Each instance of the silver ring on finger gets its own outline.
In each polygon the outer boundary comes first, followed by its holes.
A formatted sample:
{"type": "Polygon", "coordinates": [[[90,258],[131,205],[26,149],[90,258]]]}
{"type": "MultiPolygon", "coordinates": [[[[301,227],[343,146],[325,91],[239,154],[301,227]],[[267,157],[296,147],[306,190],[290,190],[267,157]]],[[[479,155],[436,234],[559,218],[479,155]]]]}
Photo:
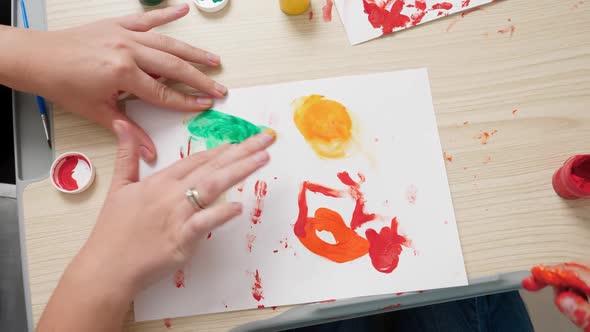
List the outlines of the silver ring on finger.
{"type": "Polygon", "coordinates": [[[193,188],[189,188],[185,193],[185,195],[187,199],[196,210],[198,208],[202,210],[206,208],[206,205],[201,202],[199,198],[200,198],[199,192],[195,189],[193,188]]]}

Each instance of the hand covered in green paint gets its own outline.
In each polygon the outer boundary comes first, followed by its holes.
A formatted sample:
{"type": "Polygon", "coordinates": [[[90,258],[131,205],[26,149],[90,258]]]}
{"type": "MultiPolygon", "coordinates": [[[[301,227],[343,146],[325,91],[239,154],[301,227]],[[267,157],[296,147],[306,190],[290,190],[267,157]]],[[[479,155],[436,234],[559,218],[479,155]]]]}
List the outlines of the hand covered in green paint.
{"type": "Polygon", "coordinates": [[[274,132],[269,130],[250,137],[241,143],[221,145],[213,149],[193,154],[138,182],[140,141],[133,135],[130,124],[121,120],[115,120],[113,127],[119,139],[119,146],[111,186],[95,226],[87,242],[69,265],[61,279],[39,322],[38,331],[120,331],[130,302],[142,288],[185,265],[196,249],[199,240],[205,238],[210,231],[242,213],[242,203],[216,202],[220,195],[268,163],[269,155],[266,150],[275,140],[274,132]],[[205,209],[194,206],[184,194],[190,188],[199,191],[199,201],[205,209]]]}
{"type": "Polygon", "coordinates": [[[175,39],[148,31],[154,28],[176,20],[190,12],[187,4],[176,6],[154,10],[144,13],[112,18],[73,28],[47,32],[28,30],[16,31],[16,34],[22,34],[23,42],[30,45],[26,58],[25,73],[20,73],[22,82],[14,82],[14,88],[44,96],[67,111],[80,114],[110,129],[114,119],[120,119],[132,124],[131,129],[133,135],[139,138],[141,155],[144,160],[151,161],[156,157],[155,146],[146,133],[117,108],[117,98],[123,90],[158,106],[184,111],[199,111],[210,108],[214,98],[222,98],[227,92],[226,88],[195,68],[189,62],[215,67],[220,65],[220,57],[175,39]],[[195,97],[169,87],[155,79],[154,76],[164,77],[183,83],[204,93],[210,97],[195,97]]]}
{"type": "Polygon", "coordinates": [[[534,266],[531,270],[531,275],[522,281],[523,288],[530,291],[537,291],[549,286],[553,287],[555,295],[555,303],[559,310],[575,324],[586,332],[590,332],[590,304],[587,298],[590,294],[590,268],[584,265],[573,263],[564,263],[551,266],[543,266],[545,265],[534,266]]]}

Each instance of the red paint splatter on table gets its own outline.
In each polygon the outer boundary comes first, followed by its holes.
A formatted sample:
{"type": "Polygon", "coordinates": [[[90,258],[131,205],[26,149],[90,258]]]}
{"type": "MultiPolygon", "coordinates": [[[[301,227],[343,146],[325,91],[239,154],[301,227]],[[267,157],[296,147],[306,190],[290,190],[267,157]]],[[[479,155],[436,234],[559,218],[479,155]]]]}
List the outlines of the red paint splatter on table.
{"type": "Polygon", "coordinates": [[[256,206],[251,214],[251,218],[252,224],[257,224],[260,222],[260,218],[262,214],[264,199],[267,194],[267,183],[261,180],[257,180],[255,184],[254,191],[256,199],[256,206]]]}
{"type": "Polygon", "coordinates": [[[166,318],[165,320],[164,318],[164,326],[168,329],[170,329],[172,327],[171,320],[170,318],[166,318]]]}
{"type": "Polygon", "coordinates": [[[179,288],[184,288],[185,286],[185,275],[183,270],[182,269],[178,269],[175,274],[174,277],[174,282],[176,287],[179,288]]]}
{"type": "Polygon", "coordinates": [[[325,4],[322,8],[323,18],[324,22],[331,22],[332,18],[333,0],[326,0],[325,4]]]}
{"type": "Polygon", "coordinates": [[[450,23],[446,30],[448,32],[461,20],[465,18],[465,16],[477,11],[482,11],[486,12],[482,8],[476,7],[475,8],[469,9],[462,12],[461,15],[454,20],[450,23]]]}
{"type": "Polygon", "coordinates": [[[462,123],[464,124],[462,125],[468,125],[471,123],[467,121],[466,121],[462,123]]]}
{"type": "Polygon", "coordinates": [[[401,307],[401,304],[391,304],[393,305],[389,305],[382,308],[382,310],[386,310],[393,309],[401,307]]]}
{"type": "Polygon", "coordinates": [[[453,162],[453,157],[445,151],[443,151],[443,158],[446,160],[444,161],[453,162]]]}
{"type": "Polygon", "coordinates": [[[397,266],[399,262],[399,256],[402,251],[402,246],[408,245],[408,239],[403,236],[398,234],[398,223],[395,217],[391,221],[391,226],[382,228],[379,233],[372,229],[366,230],[365,235],[370,244],[369,251],[369,255],[374,268],[383,273],[391,273],[397,266]]]}
{"type": "Polygon", "coordinates": [[[491,132],[483,131],[477,136],[475,138],[480,140],[482,145],[484,145],[488,144],[488,142],[489,138],[497,133],[497,130],[492,130],[491,132]]]}
{"type": "MultiPolygon", "coordinates": [[[[507,27],[499,30],[496,32],[499,34],[505,34],[509,33],[509,36],[511,39],[515,31],[515,26],[516,25],[512,24],[507,27]]],[[[512,22],[512,21],[509,17],[508,22],[512,22]]]]}
{"type": "Polygon", "coordinates": [[[518,109],[514,109],[513,111],[512,109],[512,115],[516,115],[519,111],[518,109]]]}
{"type": "Polygon", "coordinates": [[[207,239],[210,239],[212,235],[212,234],[210,231],[207,236],[207,239]]]}
{"type": "Polygon", "coordinates": [[[251,252],[253,248],[255,240],[256,240],[256,236],[252,234],[247,234],[246,236],[248,251],[251,252]]]}
{"type": "Polygon", "coordinates": [[[260,275],[258,269],[257,269],[254,275],[254,279],[252,288],[252,295],[254,299],[258,302],[259,302],[264,298],[263,294],[262,283],[260,275]]]}
{"type": "Polygon", "coordinates": [[[409,185],[406,191],[406,198],[409,204],[414,205],[415,205],[416,201],[417,189],[415,185],[409,185]]]}
{"type": "Polygon", "coordinates": [[[572,8],[570,9],[574,10],[579,8],[579,5],[580,7],[583,3],[584,5],[584,1],[578,1],[577,3],[573,4],[572,8]]]}
{"type": "Polygon", "coordinates": [[[310,10],[308,14],[308,18],[310,22],[313,18],[313,11],[310,10]]]}

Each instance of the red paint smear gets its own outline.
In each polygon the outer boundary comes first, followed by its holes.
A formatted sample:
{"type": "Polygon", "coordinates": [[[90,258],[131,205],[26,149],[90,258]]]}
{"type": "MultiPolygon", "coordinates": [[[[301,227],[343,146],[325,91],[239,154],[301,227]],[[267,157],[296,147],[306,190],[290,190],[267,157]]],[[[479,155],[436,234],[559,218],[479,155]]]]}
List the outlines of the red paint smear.
{"type": "Polygon", "coordinates": [[[550,285],[554,287],[563,288],[573,288],[582,292],[585,294],[590,294],[590,286],[581,278],[576,270],[577,268],[590,274],[590,270],[588,267],[575,263],[566,263],[550,267],[542,265],[536,266],[531,269],[532,275],[537,282],[550,285]]]}
{"type": "Polygon", "coordinates": [[[452,9],[453,5],[452,3],[447,2],[443,2],[441,3],[437,3],[432,6],[432,9],[439,9],[448,10],[452,9]]]}
{"type": "Polygon", "coordinates": [[[183,270],[182,269],[178,269],[175,274],[174,277],[175,286],[178,288],[184,288],[185,286],[185,275],[183,270]]]}
{"type": "Polygon", "coordinates": [[[404,294],[404,292],[400,292],[396,293],[396,296],[400,296],[404,294]]]}
{"type": "Polygon", "coordinates": [[[313,11],[309,11],[308,16],[309,21],[311,21],[313,18],[313,11]]]}
{"type": "Polygon", "coordinates": [[[445,220],[444,223],[446,225],[448,225],[448,220],[445,220]]]}
{"type": "Polygon", "coordinates": [[[510,37],[511,39],[515,31],[515,27],[514,25],[510,25],[509,27],[502,29],[498,30],[497,33],[500,34],[504,34],[509,33],[510,35],[510,37]]]}
{"type": "Polygon", "coordinates": [[[512,114],[515,115],[520,111],[518,109],[514,109],[513,111],[512,109],[512,114]]]}
{"type": "Polygon", "coordinates": [[[278,250],[273,250],[273,253],[278,253],[278,250]]]}
{"type": "Polygon", "coordinates": [[[356,200],[355,208],[352,215],[352,219],[350,225],[350,229],[354,230],[361,226],[361,225],[365,223],[376,219],[377,215],[373,213],[369,214],[364,212],[365,202],[364,194],[360,190],[360,185],[365,181],[365,177],[361,173],[357,174],[359,178],[359,182],[354,182],[347,172],[341,172],[337,174],[337,175],[341,182],[346,185],[350,187],[349,193],[352,198],[356,200]]]}
{"type": "Polygon", "coordinates": [[[468,7],[470,4],[470,0],[463,0],[461,6],[463,8],[468,7]]]}
{"type": "Polygon", "coordinates": [[[252,234],[247,234],[246,239],[247,237],[247,243],[248,251],[251,252],[252,252],[253,246],[256,239],[256,236],[252,234]]]}
{"type": "Polygon", "coordinates": [[[374,268],[383,273],[391,273],[397,266],[399,262],[399,256],[402,251],[402,245],[408,244],[408,239],[398,234],[398,223],[395,217],[391,219],[391,227],[383,227],[378,234],[374,229],[370,229],[366,230],[365,235],[370,244],[369,251],[369,255],[374,268]]]}
{"type": "Polygon", "coordinates": [[[336,299],[329,299],[321,301],[318,303],[327,303],[336,302],[336,299]]]}
{"type": "Polygon", "coordinates": [[[244,187],[244,183],[242,182],[240,183],[239,183],[236,189],[237,189],[237,191],[241,193],[242,192],[243,192],[244,187]]]}
{"type": "Polygon", "coordinates": [[[267,194],[267,183],[261,180],[257,180],[255,184],[254,191],[256,198],[256,206],[251,215],[251,220],[253,224],[259,224],[264,202],[264,199],[267,194]]]}
{"type": "Polygon", "coordinates": [[[572,165],[572,173],[571,178],[574,184],[580,189],[585,192],[590,193],[590,159],[583,160],[579,158],[579,161],[574,162],[574,165],[572,165]]]}
{"type": "Polygon", "coordinates": [[[65,190],[71,191],[75,190],[79,188],[77,181],[73,178],[73,174],[76,167],[78,163],[78,160],[82,160],[84,162],[90,167],[89,163],[86,159],[81,156],[77,155],[72,155],[64,158],[64,161],[58,164],[59,168],[57,171],[54,169],[53,181],[60,187],[65,190]]]}
{"type": "Polygon", "coordinates": [[[390,10],[385,9],[385,5],[389,5],[390,1],[383,2],[382,7],[373,2],[369,2],[368,0],[363,0],[364,13],[368,14],[368,19],[371,25],[375,28],[381,28],[384,34],[392,33],[395,28],[405,28],[410,21],[408,16],[401,14],[405,4],[405,0],[398,0],[394,2],[390,10]]]}
{"type": "Polygon", "coordinates": [[[271,306],[271,308],[274,312],[277,308],[277,306],[271,306]]]}
{"type": "Polygon", "coordinates": [[[476,7],[468,10],[466,10],[461,13],[461,17],[463,18],[468,15],[474,12],[479,11],[485,11],[482,8],[476,7]]]}
{"type": "Polygon", "coordinates": [[[254,282],[252,288],[252,295],[255,300],[259,302],[264,298],[263,296],[262,283],[260,275],[258,270],[256,270],[254,277],[254,282]]]}
{"type": "Polygon", "coordinates": [[[415,205],[417,192],[417,189],[415,185],[411,185],[407,188],[406,193],[406,198],[409,204],[414,205],[415,205]]]}
{"type": "Polygon", "coordinates": [[[587,311],[588,303],[585,296],[583,297],[574,291],[565,291],[556,296],[555,302],[559,310],[575,324],[586,332],[590,332],[590,312],[587,311]]]}
{"type": "Polygon", "coordinates": [[[379,138],[375,138],[372,140],[376,143],[379,142],[379,138]]]}
{"type": "Polygon", "coordinates": [[[423,290],[419,290],[418,293],[420,294],[425,292],[423,290]]]}
{"type": "Polygon", "coordinates": [[[274,179],[275,180],[277,180],[279,178],[275,176],[274,179]]]}
{"type": "Polygon", "coordinates": [[[210,231],[207,236],[207,239],[210,239],[212,235],[212,234],[210,231]]]}
{"type": "Polygon", "coordinates": [[[266,307],[263,305],[258,305],[257,308],[259,309],[263,309],[266,307]]]}
{"type": "Polygon", "coordinates": [[[167,329],[170,329],[172,327],[171,320],[170,318],[166,318],[165,320],[164,318],[164,324],[167,329]]]}
{"type": "Polygon", "coordinates": [[[462,124],[464,125],[468,125],[471,123],[467,121],[466,121],[462,124]]]}
{"type": "Polygon", "coordinates": [[[324,6],[322,7],[323,17],[324,22],[331,22],[332,18],[333,0],[326,0],[326,2],[324,6]]]}
{"type": "Polygon", "coordinates": [[[382,310],[386,310],[393,309],[401,307],[401,304],[392,304],[394,305],[389,305],[382,308],[382,310]]]}

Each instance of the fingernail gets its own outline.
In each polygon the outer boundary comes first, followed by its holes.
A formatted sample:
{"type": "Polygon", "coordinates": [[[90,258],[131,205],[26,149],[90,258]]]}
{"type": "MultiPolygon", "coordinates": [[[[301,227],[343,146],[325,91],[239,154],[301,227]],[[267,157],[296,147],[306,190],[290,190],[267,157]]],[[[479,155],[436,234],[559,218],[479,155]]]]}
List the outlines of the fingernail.
{"type": "Polygon", "coordinates": [[[242,204],[239,202],[232,202],[232,206],[239,212],[243,211],[242,210],[242,204]]]}
{"type": "Polygon", "coordinates": [[[215,89],[223,95],[225,96],[227,93],[227,88],[225,86],[221,84],[216,82],[215,85],[215,89]]]}
{"type": "Polygon", "coordinates": [[[184,4],[177,5],[177,11],[180,12],[184,12],[186,9],[188,5],[186,3],[182,3],[184,4]]]}
{"type": "Polygon", "coordinates": [[[197,97],[196,100],[197,104],[201,106],[205,106],[208,107],[212,105],[213,103],[213,99],[208,97],[197,97]]]}
{"type": "Polygon", "coordinates": [[[258,151],[254,156],[254,160],[259,164],[263,164],[267,162],[269,158],[269,154],[265,151],[258,151]]]}
{"type": "Polygon", "coordinates": [[[260,137],[261,141],[264,145],[272,143],[276,138],[276,133],[274,130],[270,129],[266,129],[261,133],[260,137]]]}
{"type": "Polygon", "coordinates": [[[206,55],[208,60],[210,64],[215,65],[219,65],[220,63],[220,56],[216,55],[217,54],[209,53],[209,51],[206,55]]]}
{"type": "Polygon", "coordinates": [[[143,146],[140,146],[139,149],[140,154],[141,158],[145,161],[151,161],[153,156],[152,154],[147,147],[143,146]]]}

